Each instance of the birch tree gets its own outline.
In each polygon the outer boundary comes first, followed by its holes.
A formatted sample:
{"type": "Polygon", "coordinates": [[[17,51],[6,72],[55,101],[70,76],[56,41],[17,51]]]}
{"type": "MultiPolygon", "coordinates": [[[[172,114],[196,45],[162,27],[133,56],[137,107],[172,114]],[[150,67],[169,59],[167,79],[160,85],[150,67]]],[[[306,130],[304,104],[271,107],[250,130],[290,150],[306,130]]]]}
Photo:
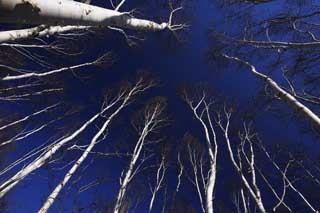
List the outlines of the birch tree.
{"type": "Polygon", "coordinates": [[[224,54],[223,55],[225,58],[230,59],[248,66],[251,72],[255,77],[264,81],[269,86],[273,89],[276,97],[280,100],[284,102],[289,106],[295,110],[307,119],[311,121],[318,130],[320,127],[320,117],[307,106],[300,101],[289,92],[279,86],[273,79],[266,75],[256,70],[256,67],[246,61],[244,61],[236,57],[231,56],[224,54]]]}
{"type": "MultiPolygon", "coordinates": [[[[260,189],[257,184],[256,179],[255,163],[254,160],[255,158],[253,148],[251,142],[250,136],[247,131],[244,137],[243,146],[246,141],[249,141],[251,154],[250,159],[245,155],[246,158],[250,166],[251,178],[251,186],[250,183],[243,173],[243,166],[241,160],[240,155],[238,155],[239,161],[237,162],[234,156],[230,141],[229,134],[229,129],[231,113],[224,110],[224,111],[226,118],[226,124],[224,125],[222,124],[222,120],[220,116],[221,115],[218,115],[217,122],[224,134],[224,135],[228,148],[229,155],[231,160],[234,167],[238,173],[244,185],[244,186],[249,192],[251,196],[255,202],[260,212],[266,212],[262,199],[260,189]]],[[[244,202],[244,206],[246,205],[244,202]]]]}
{"type": "Polygon", "coordinates": [[[213,126],[211,115],[211,108],[214,103],[214,101],[205,87],[201,87],[195,88],[182,88],[181,93],[182,98],[186,103],[192,112],[197,121],[201,124],[202,131],[204,132],[206,145],[207,147],[207,151],[210,161],[210,168],[208,172],[208,179],[203,179],[204,183],[205,191],[206,198],[205,205],[206,212],[211,213],[213,212],[213,197],[216,179],[216,171],[217,161],[218,147],[217,138],[215,130],[213,126]]]}
{"type": "Polygon", "coordinates": [[[107,9],[78,2],[66,0],[58,1],[52,1],[48,2],[43,0],[30,1],[11,1],[3,0],[0,5],[2,22],[13,23],[40,24],[40,26],[34,28],[22,30],[1,32],[0,39],[1,43],[11,41],[22,38],[29,38],[38,35],[50,35],[59,32],[65,32],[73,30],[85,29],[89,26],[100,26],[131,29],[136,30],[161,31],[166,29],[174,31],[184,28],[186,26],[182,24],[174,24],[172,19],[175,12],[182,9],[181,7],[172,10],[167,22],[159,23],[149,20],[141,19],[133,17],[132,12],[120,12],[119,10],[126,1],[122,1],[116,6],[112,9],[107,9]],[[52,27],[46,27],[49,25],[59,25],[52,27]]]}
{"type": "MultiPolygon", "coordinates": [[[[293,212],[297,205],[292,204],[289,197],[294,196],[304,203],[305,207],[313,212],[317,212],[317,208],[312,203],[313,200],[307,197],[305,189],[298,189],[295,182],[304,180],[302,173],[301,167],[295,167],[289,149],[279,155],[279,159],[285,162],[284,166],[279,166],[274,157],[270,156],[264,147],[257,132],[254,132],[252,122],[241,121],[242,127],[237,127],[239,116],[239,112],[236,113],[234,107],[227,108],[226,104],[221,104],[217,95],[208,105],[209,90],[200,85],[188,90],[188,86],[182,89],[184,97],[192,111],[196,121],[205,117],[206,113],[211,117],[202,120],[205,125],[207,121],[214,132],[216,144],[218,144],[217,138],[225,141],[226,149],[222,154],[227,154],[231,163],[231,170],[227,172],[229,176],[233,167],[239,178],[239,184],[236,194],[233,195],[233,202],[238,212],[249,212],[254,208],[261,212],[268,212],[269,208],[275,211],[284,211],[293,212]],[[269,171],[270,167],[269,161],[275,165],[275,171],[280,172],[274,178],[269,171]],[[264,200],[271,197],[275,198],[275,202],[271,206],[264,200]],[[297,168],[294,173],[291,173],[293,168],[297,168]],[[233,112],[235,119],[231,119],[233,112]],[[263,157],[263,152],[267,157],[263,157]],[[249,203],[253,201],[253,206],[249,203]],[[216,137],[220,135],[223,137],[216,137]]],[[[185,144],[185,151],[190,167],[185,163],[183,164],[186,171],[187,177],[195,187],[197,196],[200,202],[200,207],[202,212],[207,212],[206,188],[210,177],[210,169],[208,173],[207,167],[212,168],[210,156],[206,148],[202,147],[200,143],[190,134],[185,134],[184,138],[185,144]]],[[[314,176],[306,170],[304,174],[310,177],[314,176]]],[[[206,136],[203,125],[198,127],[206,136]]],[[[222,168],[227,169],[225,161],[222,168]]],[[[315,179],[314,183],[317,183],[317,179],[315,179]]]]}
{"type": "MultiPolygon", "coordinates": [[[[41,167],[60,149],[74,139],[83,132],[93,123],[100,117],[105,115],[109,109],[117,104],[122,102],[123,104],[121,108],[118,108],[119,111],[126,105],[132,101],[129,99],[155,85],[153,81],[147,81],[141,76],[137,81],[132,87],[128,87],[122,88],[116,96],[111,98],[111,102],[108,103],[109,99],[103,105],[101,111],[94,115],[88,120],[78,129],[71,134],[66,135],[50,144],[39,156],[28,165],[23,168],[3,183],[1,184],[0,189],[0,197],[2,197],[6,194],[15,186],[31,173],[37,169],[41,167]]],[[[80,163],[86,158],[87,152],[83,152],[86,153],[84,158],[80,158],[80,163]]],[[[73,170],[72,168],[71,174],[77,169],[76,165],[73,170]]],[[[70,175],[67,175],[67,181],[70,177],[70,175]]],[[[97,139],[95,139],[93,144],[95,144],[97,139]]],[[[58,186],[59,189],[64,184],[58,186]]],[[[115,111],[117,115],[118,111],[115,111]]],[[[93,148],[92,144],[90,148],[93,148]]],[[[109,120],[108,124],[111,122],[109,120]]],[[[60,191],[60,189],[57,190],[60,191]]]]}
{"type": "Polygon", "coordinates": [[[191,170],[190,168],[192,174],[186,174],[189,180],[194,186],[196,190],[202,212],[206,212],[206,204],[205,206],[206,201],[203,195],[205,194],[206,190],[206,172],[207,172],[206,168],[208,163],[206,158],[205,149],[196,140],[193,136],[187,133],[184,136],[183,140],[185,144],[186,148],[187,157],[191,166],[191,170]]]}
{"type": "MultiPolygon", "coordinates": [[[[149,186],[151,193],[151,197],[148,210],[149,212],[153,212],[155,202],[160,190],[165,187],[166,177],[168,170],[169,165],[168,160],[168,147],[164,146],[161,151],[159,158],[157,162],[157,168],[155,172],[154,182],[149,180],[149,186]]],[[[166,188],[164,194],[162,213],[163,212],[165,212],[166,208],[166,188]]]]}
{"type": "MultiPolygon", "coordinates": [[[[274,212],[281,206],[286,211],[293,212],[292,208],[286,203],[285,199],[288,193],[288,189],[291,189],[305,204],[313,213],[318,211],[310,202],[299,189],[298,190],[288,178],[288,171],[292,164],[292,159],[288,160],[283,169],[282,170],[279,166],[266,150],[257,133],[253,132],[251,126],[243,122],[243,131],[238,134],[239,142],[236,154],[232,146],[232,145],[236,139],[230,136],[230,124],[232,112],[224,106],[222,111],[217,113],[215,121],[223,133],[227,146],[230,159],[235,169],[239,175],[244,188],[255,203],[258,208],[259,212],[267,212],[266,208],[262,198],[261,184],[259,185],[257,180],[259,176],[263,182],[270,190],[277,201],[272,208],[274,212]],[[256,150],[259,146],[266,155],[267,158],[281,175],[277,178],[277,182],[283,187],[281,193],[277,192],[280,191],[275,185],[277,185],[268,180],[267,176],[267,172],[263,170],[264,166],[257,164],[256,159],[256,150]],[[249,169],[249,173],[245,171],[249,169]]],[[[249,211],[250,208],[247,204],[246,198],[244,195],[243,189],[241,187],[241,197],[244,211],[249,211]]],[[[283,154],[280,158],[284,158],[283,154]]]]}
{"type": "Polygon", "coordinates": [[[273,1],[228,1],[223,5],[225,13],[229,14],[228,25],[235,23],[239,24],[237,29],[230,27],[219,30],[217,25],[212,31],[211,36],[219,45],[212,45],[213,53],[221,56],[229,61],[238,63],[249,69],[250,73],[252,77],[260,80],[264,88],[264,93],[273,100],[279,100],[292,109],[292,114],[300,116],[310,122],[312,127],[317,131],[319,130],[319,86],[317,72],[314,68],[319,62],[318,49],[319,51],[319,34],[317,25],[319,13],[317,8],[309,1],[304,4],[300,4],[299,1],[281,1],[284,6],[273,10],[268,14],[264,13],[262,8],[273,8],[273,1]],[[259,17],[254,14],[260,14],[259,17]]]}
{"type": "Polygon", "coordinates": [[[319,212],[319,211],[310,201],[304,194],[303,192],[296,187],[294,183],[295,181],[290,180],[288,173],[289,168],[291,167],[294,162],[294,159],[290,158],[282,169],[277,162],[273,159],[272,158],[269,152],[261,142],[260,140],[259,143],[259,148],[263,151],[267,158],[272,164],[275,169],[280,173],[283,179],[284,185],[284,186],[281,199],[277,205],[275,205],[274,209],[278,208],[279,206],[283,201],[285,197],[287,189],[291,189],[300,199],[308,208],[311,212],[319,212]]]}
{"type": "MultiPolygon", "coordinates": [[[[81,47],[81,38],[105,29],[119,33],[127,40],[132,37],[126,32],[153,31],[151,32],[167,31],[174,33],[187,27],[187,25],[175,23],[176,14],[181,11],[182,7],[171,7],[165,22],[158,22],[145,18],[135,17],[135,10],[125,11],[121,8],[128,2],[124,0],[117,3],[110,1],[112,7],[106,8],[90,5],[90,1],[81,2],[65,0],[48,2],[44,0],[18,1],[0,1],[0,22],[8,25],[5,30],[0,31],[0,51],[1,55],[0,66],[1,71],[0,78],[0,101],[8,105],[17,102],[25,104],[31,104],[35,101],[49,99],[52,105],[44,106],[38,111],[30,112],[28,116],[7,122],[1,124],[0,131],[10,131],[10,138],[6,133],[4,139],[0,141],[0,146],[9,145],[19,141],[24,141],[46,129],[65,117],[60,115],[33,128],[19,129],[14,129],[21,124],[27,127],[27,122],[31,121],[56,107],[52,102],[60,103],[61,99],[58,95],[64,94],[67,85],[63,85],[65,75],[71,74],[77,77],[77,72],[88,68],[97,67],[106,69],[112,64],[113,58],[110,52],[91,60],[79,63],[69,64],[60,58],[61,63],[57,64],[54,57],[63,57],[74,58],[84,53],[81,47]],[[11,28],[17,24],[27,27],[16,29],[11,28]]],[[[132,102],[132,97],[153,86],[154,82],[145,83],[141,78],[136,84],[129,88],[122,88],[114,99],[108,100],[103,104],[102,109],[81,125],[78,129],[69,131],[61,137],[45,141],[40,145],[23,154],[19,158],[3,168],[0,174],[5,175],[23,164],[26,165],[2,182],[0,186],[0,198],[4,197],[14,187],[37,169],[42,167],[48,163],[55,160],[57,153],[68,146],[79,148],[73,141],[90,128],[99,120],[106,115],[106,122],[87,147],[83,148],[83,153],[52,192],[39,212],[46,212],[50,207],[77,171],[82,163],[88,156],[104,134],[108,129],[113,118],[125,107],[132,102]],[[110,115],[112,109],[114,114],[110,115]],[[118,106],[118,110],[113,109],[118,106]]]]}
{"type": "MultiPolygon", "coordinates": [[[[0,93],[0,101],[8,104],[20,101],[31,101],[36,98],[49,97],[65,93],[65,86],[55,82],[60,82],[59,77],[68,72],[75,75],[75,72],[82,70],[89,67],[101,67],[106,68],[113,63],[113,58],[110,52],[98,57],[94,60],[66,66],[60,66],[51,62],[50,57],[58,55],[70,58],[77,56],[83,53],[83,49],[78,52],[71,51],[72,47],[67,44],[71,41],[81,40],[79,38],[86,35],[87,32],[93,32],[105,28],[122,34],[127,40],[130,36],[123,30],[128,29],[139,31],[157,31],[168,30],[173,32],[185,28],[185,24],[176,24],[174,20],[176,13],[183,9],[182,7],[172,8],[166,22],[160,24],[150,20],[137,18],[133,17],[133,11],[125,12],[120,12],[121,8],[126,2],[125,0],[116,4],[111,0],[112,8],[108,9],[91,5],[89,1],[83,2],[65,0],[48,2],[44,0],[38,1],[0,1],[0,22],[12,24],[38,25],[30,28],[5,31],[0,31],[0,50],[1,54],[4,58],[0,62],[0,67],[2,70],[0,77],[1,86],[0,93]],[[54,41],[48,41],[47,37],[55,35],[54,41]],[[12,60],[13,56],[18,58],[18,61],[12,60]],[[49,83],[48,79],[56,78],[49,83]],[[20,63],[20,58],[26,64],[20,63]]],[[[29,131],[27,135],[33,135],[29,131]]],[[[22,138],[21,134],[16,138],[22,138]]],[[[10,143],[7,140],[5,144],[10,143]]]]}
{"type": "MultiPolygon", "coordinates": [[[[139,136],[133,151],[132,156],[127,169],[124,170],[120,178],[120,187],[115,203],[113,212],[118,213],[120,210],[127,191],[129,184],[132,180],[142,168],[144,162],[152,157],[152,154],[147,154],[144,150],[144,146],[153,142],[148,141],[148,136],[152,133],[156,131],[163,125],[166,120],[163,116],[164,111],[165,107],[165,100],[160,97],[153,100],[147,105],[143,111],[137,114],[138,117],[133,121],[133,125],[139,136]]],[[[154,198],[155,194],[154,193],[152,201],[150,204],[149,211],[151,211],[154,198]]],[[[163,166],[159,167],[160,170],[164,171],[163,166]]],[[[162,175],[159,180],[162,183],[162,175]]]]}

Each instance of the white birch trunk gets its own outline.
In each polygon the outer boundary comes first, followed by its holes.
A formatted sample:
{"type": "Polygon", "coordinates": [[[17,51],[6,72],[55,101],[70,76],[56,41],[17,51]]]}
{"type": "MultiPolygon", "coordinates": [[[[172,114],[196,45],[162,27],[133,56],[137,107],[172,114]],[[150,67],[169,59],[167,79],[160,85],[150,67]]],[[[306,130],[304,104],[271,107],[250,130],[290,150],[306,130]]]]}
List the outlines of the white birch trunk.
{"type": "Polygon", "coordinates": [[[45,77],[59,73],[66,71],[72,71],[76,69],[82,68],[88,66],[94,65],[94,62],[89,62],[85,63],[73,66],[60,68],[60,69],[53,70],[41,73],[32,72],[18,75],[7,76],[2,78],[1,80],[4,81],[10,81],[23,79],[28,78],[38,78],[45,77]]]}
{"type": "Polygon", "coordinates": [[[149,205],[149,213],[153,212],[152,211],[155,199],[158,192],[162,187],[162,186],[166,172],[167,169],[165,163],[165,158],[163,157],[160,164],[158,169],[157,171],[156,180],[156,184],[152,192],[152,196],[149,205]]]}
{"type": "Polygon", "coordinates": [[[201,124],[202,125],[206,140],[208,155],[209,153],[210,163],[210,167],[209,176],[207,181],[205,193],[206,197],[206,212],[209,213],[213,213],[213,196],[215,184],[216,176],[216,162],[218,149],[215,132],[212,126],[212,125],[209,113],[209,109],[204,99],[205,99],[205,95],[204,95],[196,107],[193,107],[190,103],[189,105],[193,111],[194,115],[201,124]],[[213,148],[209,131],[207,125],[202,118],[197,112],[197,108],[203,103],[204,103],[207,116],[211,129],[211,131],[214,137],[214,148],[213,148]]]}
{"type": "Polygon", "coordinates": [[[106,106],[104,105],[102,110],[87,121],[77,130],[70,135],[56,142],[52,143],[52,146],[46,151],[36,159],[28,165],[26,166],[2,184],[0,186],[0,199],[10,191],[10,190],[27,176],[40,167],[46,163],[61,147],[65,145],[76,137],[81,133],[100,116],[109,109],[122,100],[127,103],[129,98],[139,93],[141,93],[155,85],[155,82],[151,81],[146,81],[143,77],[139,77],[139,78],[135,85],[128,91],[128,89],[121,89],[117,97],[112,100],[110,104],[106,106]]]}
{"type": "Polygon", "coordinates": [[[55,35],[60,33],[64,33],[72,31],[81,30],[85,30],[91,28],[88,26],[52,26],[46,27],[45,25],[41,25],[36,27],[30,28],[17,30],[1,31],[0,32],[0,43],[17,41],[19,40],[28,39],[36,37],[45,37],[55,35]]]}
{"type": "Polygon", "coordinates": [[[123,200],[127,190],[128,185],[131,179],[134,172],[134,168],[142,150],[143,145],[146,137],[148,133],[148,126],[146,126],[143,131],[137,143],[128,169],[123,180],[121,180],[121,184],[120,189],[117,196],[116,203],[114,209],[114,213],[119,213],[123,200]]]}
{"type": "Polygon", "coordinates": [[[44,112],[47,112],[52,108],[56,107],[58,104],[55,104],[50,106],[33,113],[23,118],[10,123],[2,126],[0,127],[0,131],[2,131],[8,128],[9,127],[19,124],[30,119],[31,118],[44,112]]]}
{"type": "Polygon", "coordinates": [[[147,106],[144,112],[144,119],[145,119],[143,128],[139,138],[135,146],[129,165],[129,167],[125,174],[124,178],[120,177],[120,188],[117,196],[116,201],[113,212],[115,213],[119,213],[122,205],[123,200],[125,196],[127,189],[128,186],[133,177],[135,176],[138,171],[141,164],[137,166],[136,165],[137,162],[143,149],[144,143],[145,145],[145,140],[149,133],[153,131],[161,121],[162,120],[158,120],[158,115],[159,117],[163,109],[161,103],[159,105],[159,103],[154,106],[150,106],[152,107],[149,112],[147,106]]]}
{"type": "Polygon", "coordinates": [[[2,198],[7,193],[15,186],[27,176],[47,162],[47,160],[51,157],[63,146],[72,140],[85,130],[88,126],[92,123],[100,116],[101,112],[100,112],[95,115],[89,120],[82,125],[79,129],[74,132],[69,136],[61,140],[55,144],[47,151],[45,153],[18,172],[8,180],[2,184],[1,183],[0,190],[0,198],[2,198]]]}
{"type": "Polygon", "coordinates": [[[127,13],[123,13],[113,10],[103,8],[73,1],[65,0],[49,0],[51,1],[43,0],[0,0],[0,18],[1,22],[14,23],[57,25],[70,25],[93,26],[113,26],[123,28],[138,30],[143,30],[158,31],[166,29],[169,25],[166,23],[159,24],[155,22],[147,20],[134,18],[127,13]]]}
{"type": "Polygon", "coordinates": [[[98,140],[103,134],[106,130],[110,124],[112,120],[126,105],[130,98],[130,93],[127,98],[124,99],[124,100],[117,110],[110,115],[110,116],[106,121],[98,132],[92,139],[89,145],[85,150],[81,156],[75,163],[65,176],[63,180],[59,183],[49,196],[46,201],[42,207],[38,212],[41,213],[46,213],[56,199],[58,195],[63,188],[67,183],[72,176],[80,166],[94,147],[98,140]]]}
{"type": "Polygon", "coordinates": [[[224,128],[221,123],[222,122],[218,122],[218,124],[223,132],[227,146],[227,147],[229,154],[230,159],[234,167],[238,173],[241,179],[244,186],[248,191],[251,196],[255,202],[258,208],[259,212],[264,213],[266,213],[266,211],[260,195],[260,194],[254,191],[250,185],[247,179],[244,175],[241,166],[240,168],[241,163],[240,165],[241,162],[237,163],[234,157],[229,136],[229,130],[230,120],[231,114],[225,111],[226,117],[226,124],[224,128]]]}
{"type": "Polygon", "coordinates": [[[215,184],[216,174],[216,165],[212,163],[211,164],[210,169],[210,173],[207,185],[206,196],[206,209],[207,213],[213,213],[213,196],[215,184]]]}
{"type": "Polygon", "coordinates": [[[283,89],[272,79],[268,76],[261,73],[256,70],[255,66],[254,66],[248,62],[240,59],[236,57],[230,56],[223,54],[224,57],[241,63],[249,67],[252,74],[254,74],[257,78],[261,79],[267,83],[276,93],[276,94],[279,98],[280,99],[286,103],[291,107],[296,110],[313,123],[318,130],[320,129],[320,119],[318,115],[316,114],[305,105],[298,100],[292,95],[288,92],[283,89]]]}

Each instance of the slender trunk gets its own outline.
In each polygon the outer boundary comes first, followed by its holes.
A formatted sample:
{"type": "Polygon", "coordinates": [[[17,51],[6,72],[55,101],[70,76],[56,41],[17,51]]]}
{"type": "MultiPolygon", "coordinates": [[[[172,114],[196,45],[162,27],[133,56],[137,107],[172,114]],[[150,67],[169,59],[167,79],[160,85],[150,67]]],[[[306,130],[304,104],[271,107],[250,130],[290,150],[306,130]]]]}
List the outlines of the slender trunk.
{"type": "Polygon", "coordinates": [[[207,146],[207,150],[209,155],[210,161],[210,173],[206,188],[206,212],[209,213],[213,213],[213,196],[215,184],[216,176],[216,163],[217,147],[215,143],[215,150],[213,150],[210,137],[209,131],[206,124],[198,115],[194,109],[194,114],[199,121],[202,125],[203,129],[205,133],[206,142],[207,146]]]}
{"type": "Polygon", "coordinates": [[[242,200],[244,213],[248,213],[248,211],[246,201],[245,196],[243,188],[241,188],[240,193],[241,191],[241,196],[242,200]]]}
{"type": "Polygon", "coordinates": [[[90,152],[93,148],[96,143],[97,140],[107,127],[109,123],[109,119],[96,135],[95,135],[90,144],[86,149],[81,156],[72,167],[65,176],[63,180],[59,183],[49,196],[46,201],[38,212],[40,213],[44,213],[48,211],[48,210],[56,199],[56,198],[62,189],[67,183],[72,176],[80,166],[90,152]]]}
{"type": "Polygon", "coordinates": [[[233,152],[231,147],[231,143],[229,137],[229,129],[230,115],[227,115],[227,122],[226,127],[223,127],[221,123],[218,123],[224,134],[225,140],[227,144],[227,147],[229,154],[230,159],[234,167],[238,173],[242,181],[242,182],[255,202],[258,208],[261,213],[266,213],[266,211],[263,203],[261,199],[262,198],[258,196],[252,188],[249,183],[245,176],[243,174],[242,170],[239,165],[236,161],[234,157],[233,152]]]}
{"type": "Polygon", "coordinates": [[[215,184],[216,174],[216,165],[212,163],[211,164],[210,169],[210,173],[207,186],[206,195],[206,212],[209,213],[213,213],[213,196],[215,184]]]}
{"type": "Polygon", "coordinates": [[[48,112],[50,109],[55,107],[60,104],[55,104],[50,106],[33,113],[23,118],[10,123],[2,126],[0,127],[0,131],[2,131],[8,128],[21,123],[30,119],[35,116],[40,114],[44,112],[48,112]]]}
{"type": "Polygon", "coordinates": [[[149,205],[149,213],[153,212],[152,211],[155,199],[158,192],[161,188],[163,183],[166,171],[165,158],[163,157],[159,167],[157,171],[156,180],[156,184],[153,190],[152,191],[152,196],[149,205]]]}
{"type": "Polygon", "coordinates": [[[216,164],[218,149],[216,134],[211,121],[209,108],[210,108],[205,99],[206,95],[203,90],[203,94],[201,98],[198,102],[196,106],[192,106],[192,101],[187,98],[186,100],[193,113],[196,118],[200,123],[204,132],[206,141],[208,156],[209,154],[210,164],[210,169],[206,183],[204,183],[206,200],[205,201],[205,212],[209,213],[213,213],[213,197],[215,185],[216,177],[216,164]],[[209,124],[206,123],[202,117],[204,112],[206,113],[208,121],[209,124]],[[204,108],[201,114],[197,112],[198,108],[203,104],[204,108]],[[210,135],[210,131],[211,129],[211,133],[213,137],[213,141],[210,135]]]}
{"type": "Polygon", "coordinates": [[[121,183],[120,189],[117,196],[116,203],[114,209],[114,213],[119,213],[120,211],[121,206],[125,195],[127,190],[127,187],[130,181],[130,178],[133,172],[134,163],[132,162],[131,162],[128,170],[126,174],[124,179],[122,181],[122,185],[121,183]]]}
{"type": "Polygon", "coordinates": [[[147,111],[147,106],[144,113],[145,118],[144,125],[144,126],[139,138],[135,146],[132,157],[130,161],[128,170],[126,171],[125,176],[124,178],[120,177],[120,188],[117,197],[113,212],[115,213],[119,213],[124,198],[129,184],[132,179],[138,171],[139,166],[135,166],[139,158],[145,143],[145,140],[149,133],[157,126],[160,121],[157,120],[160,115],[162,110],[160,105],[156,105],[151,111],[147,111]]]}
{"type": "Polygon", "coordinates": [[[85,150],[81,156],[76,162],[73,166],[68,172],[60,183],[49,196],[46,201],[42,207],[39,211],[39,213],[46,213],[50,207],[56,199],[56,198],[62,189],[67,183],[72,176],[80,166],[94,147],[98,140],[101,136],[105,132],[112,120],[126,105],[130,98],[129,94],[128,97],[124,99],[124,100],[117,110],[114,112],[112,114],[103,125],[96,135],[94,136],[89,145],[85,150]]]}
{"type": "Polygon", "coordinates": [[[254,66],[248,62],[240,59],[236,57],[229,56],[225,54],[223,54],[224,57],[229,59],[234,60],[245,65],[249,67],[251,72],[252,73],[258,78],[263,80],[264,81],[275,91],[277,96],[283,101],[285,102],[291,107],[299,112],[305,117],[313,123],[317,129],[320,129],[320,119],[317,114],[316,114],[305,105],[303,104],[292,95],[288,92],[281,88],[273,79],[268,76],[261,73],[256,70],[255,66],[254,66]]]}
{"type": "Polygon", "coordinates": [[[5,77],[0,80],[4,81],[8,81],[17,80],[28,78],[37,78],[46,77],[55,74],[60,73],[66,71],[72,71],[75,69],[83,68],[84,67],[94,65],[94,62],[88,62],[86,63],[85,63],[73,66],[60,68],[60,69],[53,70],[41,73],[32,72],[18,75],[8,76],[5,77]]]}
{"type": "Polygon", "coordinates": [[[156,196],[156,192],[155,190],[152,194],[152,195],[149,205],[149,211],[148,209],[149,213],[153,212],[152,211],[154,202],[156,196]]]}
{"type": "Polygon", "coordinates": [[[1,185],[0,188],[0,198],[1,198],[7,193],[16,185],[21,181],[27,176],[47,162],[47,160],[51,157],[63,146],[72,140],[85,130],[88,126],[92,123],[100,116],[101,112],[100,112],[95,115],[89,120],[82,125],[79,129],[74,132],[69,136],[61,140],[56,143],[47,151],[45,153],[18,172],[8,180],[1,185]]]}
{"type": "Polygon", "coordinates": [[[41,25],[36,27],[30,28],[17,30],[1,31],[0,32],[0,43],[17,41],[25,39],[29,39],[37,37],[43,37],[55,35],[60,33],[64,33],[72,31],[81,30],[85,30],[90,28],[90,26],[51,26],[41,25]]]}
{"type": "Polygon", "coordinates": [[[144,143],[144,140],[147,134],[146,127],[138,141],[133,155],[128,169],[123,180],[121,180],[121,185],[117,196],[116,203],[114,209],[114,213],[119,213],[123,200],[127,190],[128,185],[131,179],[134,172],[134,168],[139,157],[144,143]]]}

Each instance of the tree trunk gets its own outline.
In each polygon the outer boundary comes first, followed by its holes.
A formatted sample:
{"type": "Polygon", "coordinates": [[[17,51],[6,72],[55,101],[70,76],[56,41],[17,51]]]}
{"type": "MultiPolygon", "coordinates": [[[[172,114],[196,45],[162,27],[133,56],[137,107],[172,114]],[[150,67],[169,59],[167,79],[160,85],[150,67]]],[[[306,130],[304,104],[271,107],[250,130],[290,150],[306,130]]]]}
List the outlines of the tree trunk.
{"type": "Polygon", "coordinates": [[[48,159],[54,155],[61,147],[69,142],[79,135],[81,133],[92,123],[100,116],[101,112],[95,115],[89,120],[83,124],[80,128],[71,134],[70,136],[66,137],[55,144],[46,152],[34,161],[15,174],[15,175],[5,182],[0,186],[0,198],[1,198],[7,193],[16,185],[32,172],[39,168],[44,164],[46,163],[48,159]]]}
{"type": "Polygon", "coordinates": [[[306,118],[312,122],[317,130],[320,130],[320,119],[318,115],[316,114],[305,105],[298,100],[292,95],[288,92],[281,88],[273,79],[268,76],[261,73],[256,70],[255,66],[254,66],[248,62],[235,57],[224,54],[223,55],[225,58],[233,60],[243,64],[249,67],[252,74],[256,77],[260,79],[261,79],[267,83],[267,85],[271,87],[279,98],[281,100],[288,104],[291,107],[295,110],[300,113],[306,118]]]}
{"type": "Polygon", "coordinates": [[[46,25],[41,25],[36,27],[30,28],[17,30],[1,31],[0,34],[0,43],[17,41],[20,40],[27,39],[31,39],[35,37],[42,37],[55,35],[60,33],[64,33],[72,31],[86,30],[90,28],[89,26],[51,26],[47,27],[46,25]]]}
{"type": "Polygon", "coordinates": [[[76,162],[73,166],[68,172],[60,183],[49,196],[46,201],[42,207],[39,211],[39,213],[46,213],[55,200],[58,195],[62,189],[80,166],[94,147],[98,140],[103,134],[106,130],[110,124],[112,120],[127,104],[130,98],[130,93],[127,98],[124,99],[122,103],[116,111],[112,113],[105,123],[103,125],[96,135],[94,136],[89,145],[85,150],[81,156],[76,162]]]}
{"type": "Polygon", "coordinates": [[[68,0],[52,0],[48,1],[44,0],[0,0],[0,18],[1,22],[14,23],[57,25],[70,25],[93,26],[112,26],[129,29],[142,30],[159,31],[167,28],[169,24],[165,23],[159,24],[155,22],[147,20],[134,18],[127,13],[122,13],[117,11],[68,0]]]}

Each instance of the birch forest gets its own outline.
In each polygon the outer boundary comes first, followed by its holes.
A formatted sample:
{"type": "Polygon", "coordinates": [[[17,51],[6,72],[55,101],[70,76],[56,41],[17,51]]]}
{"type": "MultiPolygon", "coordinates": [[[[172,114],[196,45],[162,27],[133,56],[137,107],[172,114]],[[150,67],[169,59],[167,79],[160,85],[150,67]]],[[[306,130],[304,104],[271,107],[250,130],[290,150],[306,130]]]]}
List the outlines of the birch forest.
{"type": "Polygon", "coordinates": [[[320,207],[320,2],[315,0],[130,0],[0,0],[0,212],[7,213],[136,213],[253,213],[257,212],[296,213],[312,212],[319,213],[320,207]]]}

